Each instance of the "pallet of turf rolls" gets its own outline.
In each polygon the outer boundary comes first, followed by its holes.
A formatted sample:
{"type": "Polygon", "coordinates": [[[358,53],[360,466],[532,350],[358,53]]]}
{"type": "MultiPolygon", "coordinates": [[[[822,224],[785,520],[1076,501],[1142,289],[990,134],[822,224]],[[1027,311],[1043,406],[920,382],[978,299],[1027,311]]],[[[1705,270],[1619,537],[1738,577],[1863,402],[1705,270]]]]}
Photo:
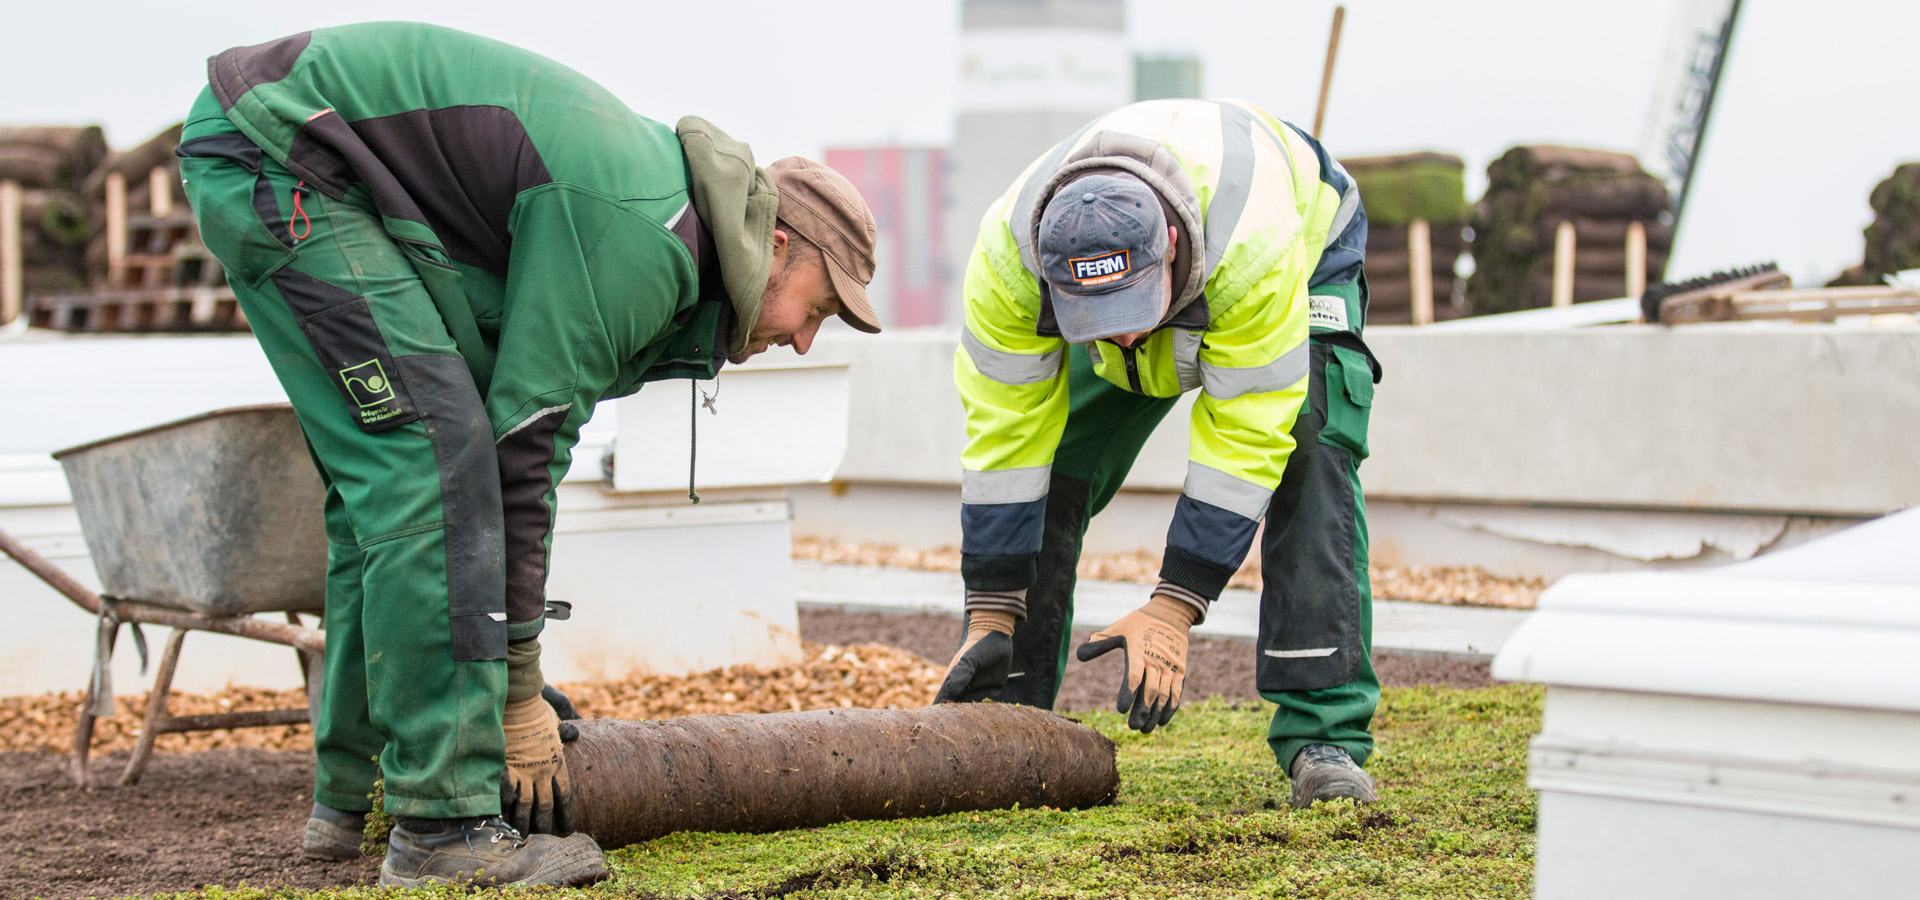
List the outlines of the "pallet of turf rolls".
{"type": "Polygon", "coordinates": [[[26,295],[85,289],[87,282],[86,257],[88,245],[100,230],[100,219],[84,194],[87,178],[110,154],[101,129],[96,126],[45,126],[37,127],[0,127],[0,181],[11,181],[20,187],[20,258],[26,295]]]}
{"type": "Polygon", "coordinates": [[[1632,155],[1593,149],[1542,145],[1514,147],[1488,166],[1488,190],[1474,209],[1471,251],[1476,267],[1466,286],[1466,300],[1473,316],[1549,306],[1552,300],[1554,263],[1561,223],[1571,223],[1573,235],[1571,302],[1618,298],[1637,293],[1628,274],[1630,234],[1644,233],[1644,284],[1661,282],[1673,236],[1672,226],[1665,222],[1670,197],[1660,180],[1644,171],[1632,155]]]}
{"type": "Polygon", "coordinates": [[[1911,269],[1920,269],[1920,161],[1899,165],[1891,175],[1876,186],[1868,199],[1875,218],[1864,230],[1865,243],[1863,263],[1847,270],[1827,284],[1832,287],[1881,285],[1887,275],[1911,269]]]}
{"type": "Polygon", "coordinates": [[[1466,312],[1457,298],[1455,268],[1465,244],[1464,230],[1468,211],[1464,189],[1464,164],[1458,156],[1424,152],[1398,155],[1347,159],[1340,162],[1358,184],[1368,219],[1366,274],[1369,290],[1368,323],[1373,324],[1406,324],[1413,321],[1412,297],[1414,285],[1410,236],[1417,231],[1416,222],[1426,222],[1433,320],[1455,319],[1466,312]]]}

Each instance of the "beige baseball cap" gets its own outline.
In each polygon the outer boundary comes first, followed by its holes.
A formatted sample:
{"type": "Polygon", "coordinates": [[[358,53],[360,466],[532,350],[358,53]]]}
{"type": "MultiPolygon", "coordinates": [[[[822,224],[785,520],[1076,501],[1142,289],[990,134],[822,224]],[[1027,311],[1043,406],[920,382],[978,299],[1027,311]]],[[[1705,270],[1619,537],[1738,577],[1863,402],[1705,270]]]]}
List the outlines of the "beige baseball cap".
{"type": "Polygon", "coordinates": [[[774,162],[767,169],[779,193],[777,217],[823,251],[828,274],[843,308],[839,316],[852,327],[865,333],[879,333],[882,329],[866,295],[866,287],[874,277],[877,228],[871,212],[856,188],[845,177],[821,163],[799,157],[789,157],[774,162]]]}

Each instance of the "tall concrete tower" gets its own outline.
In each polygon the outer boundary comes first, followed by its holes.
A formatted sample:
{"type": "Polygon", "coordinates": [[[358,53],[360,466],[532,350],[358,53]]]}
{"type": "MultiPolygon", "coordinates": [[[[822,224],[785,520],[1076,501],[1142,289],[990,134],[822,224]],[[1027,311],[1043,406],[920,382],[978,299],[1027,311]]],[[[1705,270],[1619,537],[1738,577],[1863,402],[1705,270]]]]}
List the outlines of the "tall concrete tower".
{"type": "Polygon", "coordinates": [[[947,258],[952,278],[946,321],[958,322],[964,269],[984,211],[1037,155],[1096,116],[1133,100],[1133,63],[1125,36],[1125,0],[963,0],[958,79],[958,118],[952,156],[947,258]]]}

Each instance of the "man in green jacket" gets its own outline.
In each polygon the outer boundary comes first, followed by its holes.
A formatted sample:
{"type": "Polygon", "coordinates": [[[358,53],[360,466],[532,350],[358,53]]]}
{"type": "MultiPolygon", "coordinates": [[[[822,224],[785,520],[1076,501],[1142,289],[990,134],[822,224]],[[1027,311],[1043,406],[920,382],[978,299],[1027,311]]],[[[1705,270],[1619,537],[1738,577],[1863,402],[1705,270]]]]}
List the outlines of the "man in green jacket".
{"type": "Polygon", "coordinates": [[[418,24],[384,23],[321,29],[220,54],[209,61],[210,85],[191,109],[178,153],[196,219],[295,408],[327,488],[328,571],[325,680],[316,721],[316,802],[304,849],[313,857],[353,857],[377,772],[395,822],[382,884],[480,879],[490,883],[576,884],[604,874],[602,852],[587,835],[570,835],[571,795],[555,705],[544,698],[538,661],[556,489],[595,404],[665,378],[712,378],[721,365],[781,345],[805,353],[824,318],[836,314],[862,332],[880,330],[863,288],[873,277],[874,220],[852,185],[823,166],[795,157],[758,169],[747,147],[696,117],[670,128],[637,115],[591,80],[538,55],[469,34],[418,24]]]}
{"type": "Polygon", "coordinates": [[[963,561],[968,631],[939,692],[940,700],[996,699],[1051,708],[1067,663],[1076,562],[1089,519],[1112,499],[1150,433],[1184,393],[1194,391],[1187,477],[1169,529],[1159,583],[1143,606],[1095,635],[1076,652],[1083,661],[1119,648],[1127,661],[1116,705],[1142,733],[1168,723],[1181,701],[1189,634],[1237,570],[1265,519],[1257,687],[1278,706],[1267,738],[1300,806],[1338,797],[1370,802],[1375,786],[1361,768],[1373,748],[1368,726],[1380,692],[1371,666],[1367,535],[1357,472],[1366,451],[1367,415],[1379,370],[1364,342],[1366,220],[1355,183],[1315,139],[1255,107],[1239,101],[1166,100],[1132,104],[1098,118],[1035,161],[984,218],[965,278],[965,325],[954,368],[968,429],[962,476],[963,561]]]}

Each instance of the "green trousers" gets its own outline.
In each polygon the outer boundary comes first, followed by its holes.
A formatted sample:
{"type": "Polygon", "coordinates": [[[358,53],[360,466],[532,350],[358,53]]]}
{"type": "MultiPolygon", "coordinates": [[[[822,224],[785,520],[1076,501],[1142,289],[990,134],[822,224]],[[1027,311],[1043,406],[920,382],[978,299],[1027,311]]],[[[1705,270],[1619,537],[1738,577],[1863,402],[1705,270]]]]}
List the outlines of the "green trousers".
{"type": "MultiPolygon", "coordinates": [[[[1368,726],[1379,699],[1379,683],[1371,664],[1371,599],[1364,506],[1357,471],[1363,457],[1372,374],[1362,352],[1324,342],[1318,334],[1311,341],[1310,392],[1292,432],[1297,444],[1268,509],[1260,545],[1263,578],[1256,678],[1262,696],[1277,705],[1267,740],[1283,768],[1309,743],[1338,745],[1363,765],[1374,747],[1368,726]],[[1332,647],[1340,651],[1318,657],[1272,649],[1283,646],[1332,647]]],[[[1097,377],[1084,347],[1069,347],[1069,418],[1053,464],[1037,578],[1027,597],[1027,616],[1014,633],[1014,676],[997,699],[1051,708],[1068,661],[1077,563],[1088,524],[1114,497],[1151,432],[1178,401],[1132,394],[1097,377]]]]}
{"type": "Polygon", "coordinates": [[[326,487],[325,524],[330,544],[326,591],[324,679],[316,719],[316,801],[344,811],[367,811],[376,775],[384,775],[385,809],[395,815],[443,819],[498,814],[504,753],[501,718],[507,679],[505,660],[458,652],[449,615],[502,604],[499,483],[490,427],[469,373],[407,255],[387,236],[369,198],[351,194],[342,202],[311,191],[233,128],[209,93],[201,94],[181,138],[182,176],[205,243],[224,266],[239,303],[292,404],[326,487]]]}

